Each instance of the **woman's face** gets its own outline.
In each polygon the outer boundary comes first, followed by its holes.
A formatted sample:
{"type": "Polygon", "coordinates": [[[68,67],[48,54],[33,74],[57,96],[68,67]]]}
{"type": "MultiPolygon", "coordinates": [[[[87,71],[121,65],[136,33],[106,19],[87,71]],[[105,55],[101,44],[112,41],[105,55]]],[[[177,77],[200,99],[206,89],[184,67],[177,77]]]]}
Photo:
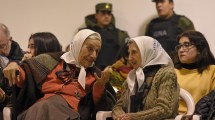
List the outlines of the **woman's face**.
{"type": "Polygon", "coordinates": [[[95,62],[96,59],[98,55],[98,51],[99,52],[101,47],[101,43],[100,40],[88,39],[86,39],[82,46],[82,47],[80,51],[79,57],[78,58],[79,64],[86,68],[90,67],[91,66],[93,62],[95,62]]]}
{"type": "Polygon", "coordinates": [[[131,66],[135,69],[136,69],[142,66],[141,63],[142,65],[141,58],[141,54],[139,49],[136,43],[134,42],[133,42],[129,44],[129,50],[128,48],[129,56],[129,62],[131,66]]]}
{"type": "Polygon", "coordinates": [[[27,53],[33,55],[31,56],[35,56],[35,48],[34,41],[35,40],[31,39],[30,38],[28,46],[27,53]]]}
{"type": "Polygon", "coordinates": [[[189,64],[192,63],[196,62],[197,58],[199,53],[196,47],[193,43],[191,43],[188,37],[181,37],[179,41],[179,46],[181,47],[178,47],[178,56],[181,63],[189,64]]]}

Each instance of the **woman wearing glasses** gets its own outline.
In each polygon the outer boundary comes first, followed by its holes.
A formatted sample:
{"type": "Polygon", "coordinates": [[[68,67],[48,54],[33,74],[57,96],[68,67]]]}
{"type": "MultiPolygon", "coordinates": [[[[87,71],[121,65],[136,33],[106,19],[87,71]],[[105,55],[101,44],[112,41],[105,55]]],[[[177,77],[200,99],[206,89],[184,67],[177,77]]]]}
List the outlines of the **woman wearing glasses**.
{"type": "MultiPolygon", "coordinates": [[[[181,88],[182,88],[188,91],[192,96],[194,100],[195,104],[204,96],[206,95],[215,88],[215,59],[211,51],[210,50],[209,45],[206,39],[203,34],[197,31],[189,31],[182,33],[177,39],[179,44],[175,47],[178,54],[176,64],[175,62],[176,73],[178,78],[178,82],[181,88]]],[[[184,102],[180,100],[179,108],[179,112],[183,113],[186,112],[186,106],[184,102]]]]}

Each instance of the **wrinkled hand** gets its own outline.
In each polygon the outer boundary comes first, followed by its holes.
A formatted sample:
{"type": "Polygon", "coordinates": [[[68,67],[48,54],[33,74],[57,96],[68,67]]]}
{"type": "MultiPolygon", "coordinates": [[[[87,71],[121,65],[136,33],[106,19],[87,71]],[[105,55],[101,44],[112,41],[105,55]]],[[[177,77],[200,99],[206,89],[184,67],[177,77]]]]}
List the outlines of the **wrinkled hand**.
{"type": "Polygon", "coordinates": [[[5,93],[0,87],[0,100],[1,102],[4,101],[5,97],[5,93]]]}
{"type": "Polygon", "coordinates": [[[105,70],[101,72],[101,77],[98,77],[98,76],[95,72],[94,75],[96,79],[96,82],[100,84],[106,84],[108,81],[110,76],[110,72],[107,70],[105,70]]]}
{"type": "Polygon", "coordinates": [[[22,62],[23,61],[27,59],[32,58],[32,54],[27,53],[23,55],[25,56],[22,58],[22,62]]]}
{"type": "Polygon", "coordinates": [[[107,66],[104,70],[105,72],[109,72],[109,73],[113,72],[113,70],[111,66],[107,66]]]}
{"type": "Polygon", "coordinates": [[[7,67],[6,66],[3,70],[4,76],[5,77],[9,80],[9,84],[10,86],[14,85],[16,81],[19,81],[19,75],[17,75],[19,72],[19,66],[16,62],[12,62],[8,64],[7,67]]]}
{"type": "Polygon", "coordinates": [[[131,116],[130,118],[129,113],[124,113],[126,114],[123,114],[116,118],[115,120],[131,120],[131,116]]]}

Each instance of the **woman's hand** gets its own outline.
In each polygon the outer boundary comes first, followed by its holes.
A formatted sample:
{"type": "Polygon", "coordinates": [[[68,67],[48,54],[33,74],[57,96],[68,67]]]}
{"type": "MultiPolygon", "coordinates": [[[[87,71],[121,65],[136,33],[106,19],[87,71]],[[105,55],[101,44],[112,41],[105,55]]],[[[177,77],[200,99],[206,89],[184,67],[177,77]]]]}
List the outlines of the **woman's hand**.
{"type": "Polygon", "coordinates": [[[32,54],[28,53],[24,54],[24,57],[22,58],[22,62],[23,61],[27,59],[32,58],[32,54]]]}
{"type": "Polygon", "coordinates": [[[109,80],[110,74],[110,70],[109,69],[111,68],[105,68],[105,70],[101,72],[101,77],[98,77],[98,76],[95,72],[94,75],[96,79],[96,83],[99,84],[103,84],[103,85],[107,83],[109,80]]]}
{"type": "Polygon", "coordinates": [[[123,114],[116,118],[115,120],[131,120],[131,116],[130,118],[129,113],[124,113],[126,114],[123,114]]]}
{"type": "Polygon", "coordinates": [[[12,62],[8,64],[7,67],[6,66],[3,70],[4,76],[5,77],[9,80],[9,85],[11,86],[15,84],[17,80],[18,82],[19,80],[19,66],[16,62],[12,62]]]}

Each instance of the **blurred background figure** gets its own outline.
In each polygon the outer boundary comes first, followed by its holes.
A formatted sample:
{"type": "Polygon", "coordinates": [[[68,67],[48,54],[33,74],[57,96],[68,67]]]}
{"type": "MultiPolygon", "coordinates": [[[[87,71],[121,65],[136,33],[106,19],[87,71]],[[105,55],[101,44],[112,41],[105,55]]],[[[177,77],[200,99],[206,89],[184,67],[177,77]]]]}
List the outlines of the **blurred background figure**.
{"type": "Polygon", "coordinates": [[[155,2],[155,6],[158,14],[158,18],[153,19],[147,26],[145,35],[150,36],[158,40],[164,49],[170,56],[173,60],[174,63],[174,58],[176,54],[175,52],[175,48],[174,48],[177,44],[176,37],[179,35],[183,32],[187,30],[194,30],[194,26],[191,20],[186,17],[182,15],[177,15],[174,11],[174,1],[172,0],[153,0],[151,1],[155,2]]]}
{"type": "Polygon", "coordinates": [[[18,62],[21,61],[22,57],[23,57],[24,53],[20,47],[18,43],[11,39],[13,38],[10,36],[10,32],[6,25],[5,25],[1,23],[0,24],[0,55],[6,57],[8,57],[6,58],[10,60],[8,61],[14,61],[18,62]]]}
{"type": "Polygon", "coordinates": [[[10,87],[7,86],[8,82],[6,82],[4,77],[2,73],[2,70],[6,67],[9,62],[13,62],[13,61],[18,63],[19,65],[24,53],[17,42],[13,40],[10,34],[10,32],[7,26],[2,23],[0,23],[0,57],[1,67],[0,72],[1,76],[0,87],[0,119],[4,119],[2,117],[2,112],[3,108],[8,102],[5,101],[10,101],[6,95],[7,94],[11,94],[11,92],[12,92],[10,87]]]}
{"type": "Polygon", "coordinates": [[[115,88],[116,95],[119,100],[123,87],[122,89],[123,85],[123,84],[125,81],[129,72],[130,72],[131,69],[132,71],[132,67],[129,63],[128,58],[129,55],[128,50],[128,42],[126,42],[122,48],[120,50],[118,55],[117,56],[117,61],[113,64],[111,66],[107,66],[105,70],[109,70],[110,74],[111,72],[110,81],[111,85],[115,88]]]}

